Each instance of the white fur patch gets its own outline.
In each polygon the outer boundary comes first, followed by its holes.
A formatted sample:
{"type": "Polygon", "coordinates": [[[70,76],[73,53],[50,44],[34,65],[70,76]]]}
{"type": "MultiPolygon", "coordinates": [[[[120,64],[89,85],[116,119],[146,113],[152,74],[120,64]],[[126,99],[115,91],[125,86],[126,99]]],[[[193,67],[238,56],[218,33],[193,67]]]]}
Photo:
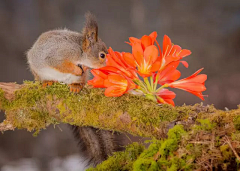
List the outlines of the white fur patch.
{"type": "Polygon", "coordinates": [[[66,84],[79,83],[81,82],[80,77],[81,79],[81,76],[77,76],[69,73],[61,73],[61,72],[56,70],[52,68],[42,68],[38,73],[39,77],[43,80],[55,81],[62,82],[66,84]]]}

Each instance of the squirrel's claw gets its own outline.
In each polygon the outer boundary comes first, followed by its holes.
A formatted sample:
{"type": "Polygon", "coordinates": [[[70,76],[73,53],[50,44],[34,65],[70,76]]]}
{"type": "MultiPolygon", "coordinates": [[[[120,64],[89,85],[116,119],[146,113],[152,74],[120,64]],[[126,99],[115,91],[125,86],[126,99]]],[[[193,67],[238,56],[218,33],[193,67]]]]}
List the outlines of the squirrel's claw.
{"type": "Polygon", "coordinates": [[[49,86],[53,85],[54,82],[57,82],[55,81],[43,81],[42,86],[45,88],[49,86]]]}
{"type": "Polygon", "coordinates": [[[70,92],[77,93],[78,93],[82,90],[83,86],[83,84],[79,83],[74,83],[69,85],[70,89],[70,92]]]}

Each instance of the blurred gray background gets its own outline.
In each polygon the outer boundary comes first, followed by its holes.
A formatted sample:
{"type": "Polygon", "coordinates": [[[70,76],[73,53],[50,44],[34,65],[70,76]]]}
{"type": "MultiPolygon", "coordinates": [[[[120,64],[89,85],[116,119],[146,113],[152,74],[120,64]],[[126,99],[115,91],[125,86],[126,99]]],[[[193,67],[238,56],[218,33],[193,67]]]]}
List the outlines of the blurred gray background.
{"type": "MultiPolygon", "coordinates": [[[[80,0],[76,1],[72,0],[0,0],[0,82],[14,82],[21,83],[25,80],[33,80],[33,77],[29,71],[26,62],[26,52],[42,32],[58,28],[66,28],[76,31],[81,31],[84,21],[84,13],[89,10],[97,16],[99,25],[99,35],[106,44],[117,51],[131,51],[130,46],[124,43],[130,36],[139,37],[145,34],[150,34],[153,30],[158,32],[158,41],[162,43],[162,39],[165,33],[171,38],[173,43],[177,44],[192,51],[192,55],[184,59],[190,64],[189,69],[179,67],[183,77],[188,76],[200,68],[205,67],[203,73],[208,74],[208,79],[206,83],[207,91],[203,93],[208,95],[203,104],[213,104],[218,108],[223,109],[226,107],[230,109],[235,108],[240,102],[240,0],[141,0],[80,0]]],[[[41,132],[37,137],[33,137],[31,133],[24,131],[5,132],[4,134],[0,134],[0,167],[2,171],[29,170],[29,171],[44,170],[64,171],[78,168],[81,163],[77,155],[77,144],[73,139],[71,133],[66,125],[60,125],[59,128],[49,128],[41,132]],[[67,166],[70,162],[71,167],[67,166]]],[[[200,101],[198,98],[186,92],[180,91],[175,91],[177,94],[175,101],[177,105],[188,104],[193,104],[200,101]]],[[[3,120],[3,113],[0,117],[3,120]]]]}

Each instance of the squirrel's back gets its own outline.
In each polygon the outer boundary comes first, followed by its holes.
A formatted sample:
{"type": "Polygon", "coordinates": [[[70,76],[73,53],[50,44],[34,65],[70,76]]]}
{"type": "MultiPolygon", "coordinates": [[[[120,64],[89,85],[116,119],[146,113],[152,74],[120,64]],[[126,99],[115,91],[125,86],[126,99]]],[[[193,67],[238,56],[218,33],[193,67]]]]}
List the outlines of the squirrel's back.
{"type": "Polygon", "coordinates": [[[46,64],[50,66],[54,66],[58,65],[61,61],[70,58],[74,58],[75,56],[76,60],[80,57],[82,53],[81,46],[82,39],[82,34],[77,32],[72,31],[65,29],[61,30],[54,30],[46,32],[40,35],[40,36],[29,51],[27,53],[28,62],[32,65],[29,65],[37,68],[46,67],[46,64]]]}

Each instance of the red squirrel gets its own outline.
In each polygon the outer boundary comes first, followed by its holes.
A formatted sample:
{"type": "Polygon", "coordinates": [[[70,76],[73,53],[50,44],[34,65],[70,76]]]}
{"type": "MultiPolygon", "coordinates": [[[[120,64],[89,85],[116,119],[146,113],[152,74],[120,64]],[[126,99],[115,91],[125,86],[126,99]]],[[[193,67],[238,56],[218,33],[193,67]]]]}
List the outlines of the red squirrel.
{"type": "Polygon", "coordinates": [[[70,85],[70,91],[78,93],[81,89],[88,79],[88,75],[86,71],[89,68],[97,68],[102,67],[106,65],[106,58],[107,48],[105,44],[98,36],[98,25],[96,21],[95,16],[90,13],[87,13],[85,26],[81,33],[76,32],[65,29],[61,30],[54,30],[43,33],[37,40],[32,47],[27,53],[28,62],[30,69],[34,76],[36,80],[43,82],[43,86],[52,85],[53,82],[61,82],[70,85]]]}
{"type": "MultiPolygon", "coordinates": [[[[54,30],[43,33],[37,40],[32,47],[27,53],[28,64],[36,80],[42,82],[44,87],[50,86],[55,82],[60,82],[70,85],[70,92],[78,93],[81,89],[88,79],[88,68],[98,68],[106,65],[106,58],[107,48],[105,44],[98,36],[98,25],[95,18],[91,13],[87,13],[85,26],[81,33],[71,31],[66,29],[62,30],[54,30]]],[[[107,157],[115,151],[123,150],[123,146],[122,135],[115,132],[101,130],[91,127],[85,127],[71,126],[75,137],[79,142],[81,154],[88,162],[89,165],[95,165],[107,159],[107,157]]]]}

